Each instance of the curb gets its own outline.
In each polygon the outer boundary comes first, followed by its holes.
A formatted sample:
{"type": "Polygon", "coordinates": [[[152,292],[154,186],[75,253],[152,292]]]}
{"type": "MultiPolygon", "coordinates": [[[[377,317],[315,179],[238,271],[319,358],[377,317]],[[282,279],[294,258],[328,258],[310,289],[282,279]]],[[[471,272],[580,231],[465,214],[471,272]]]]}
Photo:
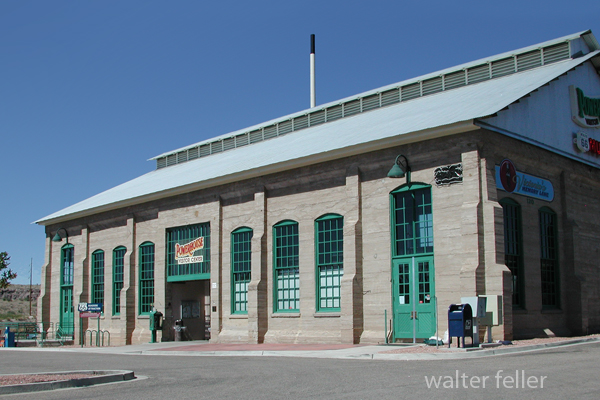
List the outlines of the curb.
{"type": "MultiPolygon", "coordinates": [[[[84,387],[93,385],[126,381],[131,380],[136,378],[133,371],[123,370],[93,371],[84,370],[82,371],[65,371],[59,372],[43,373],[45,375],[59,375],[68,374],[85,373],[97,375],[92,377],[76,379],[54,381],[50,382],[40,382],[25,384],[0,386],[0,395],[25,393],[70,388],[84,387]]],[[[18,375],[37,375],[42,373],[26,373],[18,375]]]]}
{"type": "Polygon", "coordinates": [[[479,358],[509,354],[521,353],[546,349],[549,348],[588,343],[600,342],[600,338],[586,338],[582,339],[578,339],[534,345],[522,346],[503,346],[500,348],[482,349],[478,349],[474,351],[464,351],[441,354],[378,354],[380,353],[373,354],[373,359],[378,360],[435,360],[456,359],[479,358]]]}
{"type": "Polygon", "coordinates": [[[600,338],[585,338],[542,344],[523,346],[503,346],[499,348],[495,347],[489,349],[475,348],[439,354],[423,353],[408,353],[404,354],[400,353],[393,354],[371,353],[362,353],[358,352],[353,354],[336,353],[336,350],[330,351],[272,351],[268,350],[260,351],[188,351],[148,350],[137,353],[138,355],[151,356],[185,356],[208,357],[254,357],[258,356],[281,357],[320,358],[368,360],[393,360],[402,361],[425,360],[442,360],[476,358],[495,356],[514,353],[520,353],[539,350],[555,347],[578,344],[600,342],[600,338]]]}

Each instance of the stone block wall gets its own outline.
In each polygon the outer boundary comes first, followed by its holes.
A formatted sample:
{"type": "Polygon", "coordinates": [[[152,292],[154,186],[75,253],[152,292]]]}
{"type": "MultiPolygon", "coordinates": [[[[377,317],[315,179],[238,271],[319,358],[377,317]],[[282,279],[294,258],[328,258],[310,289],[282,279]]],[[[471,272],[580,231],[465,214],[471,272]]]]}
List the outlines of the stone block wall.
{"type": "MultiPolygon", "coordinates": [[[[398,154],[406,154],[412,169],[410,180],[431,186],[433,210],[435,289],[440,336],[447,328],[447,308],[462,297],[490,294],[504,295],[504,324],[494,329],[494,340],[544,333],[544,329],[577,333],[600,329],[597,247],[599,237],[598,204],[599,182],[596,171],[577,162],[492,132],[480,130],[390,148],[145,203],[46,227],[49,239],[60,226],[69,230],[69,240],[75,247],[75,303],[90,300],[90,254],[97,249],[105,250],[105,310],[112,310],[112,250],[119,245],[127,247],[124,288],[121,292],[122,313],[115,317],[106,311],[101,324],[111,331],[112,343],[125,344],[150,341],[147,316],[140,315],[138,308],[138,246],[148,240],[155,244],[155,307],[165,314],[164,340],[171,340],[177,305],[195,292],[206,301],[206,317],[210,322],[210,340],[215,342],[340,343],[377,343],[385,341],[385,314],[392,316],[390,192],[406,183],[406,178],[393,179],[386,176],[398,154]],[[211,280],[204,285],[184,290],[182,284],[166,284],[166,228],[209,222],[211,239],[211,280]],[[344,273],[341,287],[342,301],[340,313],[320,313],[316,311],[315,220],[330,212],[344,217],[344,273]],[[299,228],[300,309],[298,313],[273,313],[273,225],[284,220],[297,221],[299,228]],[[562,308],[558,310],[543,310],[540,302],[538,209],[544,204],[557,213],[559,225],[562,308]],[[504,249],[502,209],[497,201],[504,197],[512,197],[522,205],[525,259],[526,309],[512,311],[510,273],[504,264],[504,249]],[[231,232],[240,227],[252,228],[252,266],[247,315],[231,313],[231,232]],[[552,204],[506,193],[495,188],[495,165],[509,157],[520,171],[553,181],[556,196],[552,204]],[[463,181],[459,183],[437,186],[434,181],[435,168],[458,163],[463,165],[463,181]]],[[[47,264],[43,267],[42,290],[38,306],[40,319],[59,320],[60,245],[47,239],[47,264]]]]}

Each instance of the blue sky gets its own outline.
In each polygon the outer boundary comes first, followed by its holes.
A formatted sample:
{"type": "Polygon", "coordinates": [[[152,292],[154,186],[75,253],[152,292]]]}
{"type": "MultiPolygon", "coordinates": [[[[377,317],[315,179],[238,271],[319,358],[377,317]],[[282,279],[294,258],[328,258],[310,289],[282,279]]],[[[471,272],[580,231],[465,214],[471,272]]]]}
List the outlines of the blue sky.
{"type": "Polygon", "coordinates": [[[44,228],[31,222],[154,169],[155,163],[147,160],[155,155],[309,107],[309,34],[316,34],[317,105],[434,71],[588,29],[600,37],[600,1],[439,1],[410,2],[369,0],[240,1],[86,0],[0,0],[0,146],[2,155],[0,209],[0,251],[7,251],[11,257],[11,268],[19,274],[14,283],[29,283],[29,262],[33,258],[33,282],[40,283],[45,243],[44,228]]]}

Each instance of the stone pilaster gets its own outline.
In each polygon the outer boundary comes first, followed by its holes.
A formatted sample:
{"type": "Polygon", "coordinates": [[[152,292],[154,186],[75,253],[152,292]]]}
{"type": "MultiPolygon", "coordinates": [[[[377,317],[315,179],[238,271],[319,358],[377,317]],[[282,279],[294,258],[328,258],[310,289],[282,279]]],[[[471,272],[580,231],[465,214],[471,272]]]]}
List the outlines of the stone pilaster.
{"type": "Polygon", "coordinates": [[[341,343],[358,343],[363,329],[362,296],[362,224],[361,181],[359,168],[355,165],[347,169],[346,180],[346,201],[351,204],[351,209],[344,215],[344,272],[341,282],[341,343]]]}
{"type": "Polygon", "coordinates": [[[265,335],[268,329],[268,303],[267,280],[267,221],[266,217],[267,203],[267,197],[266,192],[263,187],[262,191],[255,193],[255,212],[260,223],[257,222],[254,226],[252,241],[251,246],[252,250],[251,261],[251,281],[248,287],[248,339],[249,343],[263,343],[265,335]]]}

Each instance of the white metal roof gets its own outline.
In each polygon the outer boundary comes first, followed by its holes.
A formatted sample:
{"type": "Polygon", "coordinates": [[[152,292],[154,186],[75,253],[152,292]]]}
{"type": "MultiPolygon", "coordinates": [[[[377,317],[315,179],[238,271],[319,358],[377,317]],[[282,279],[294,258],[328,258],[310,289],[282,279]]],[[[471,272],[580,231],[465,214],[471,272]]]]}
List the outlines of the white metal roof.
{"type": "Polygon", "coordinates": [[[494,114],[543,85],[599,54],[599,50],[579,58],[563,61],[523,72],[412,100],[325,124],[290,133],[277,138],[153,171],[40,219],[36,223],[45,225],[191,191],[287,169],[361,153],[399,144],[412,134],[417,135],[417,140],[422,140],[433,134],[438,136],[478,128],[472,123],[474,119],[494,114]]]}
{"type": "Polygon", "coordinates": [[[465,69],[503,59],[516,54],[522,54],[534,50],[584,37],[589,45],[591,51],[600,49],[600,47],[592,33],[588,30],[561,37],[537,44],[518,49],[473,61],[416,77],[368,91],[331,102],[318,105],[317,107],[296,112],[292,114],[281,117],[248,127],[214,137],[186,146],[160,154],[149,159],[154,160],[195,147],[221,139],[233,137],[244,132],[250,131],[285,120],[304,115],[310,110],[319,109],[323,109],[338,104],[369,96],[396,87],[403,86],[465,69]]]}

